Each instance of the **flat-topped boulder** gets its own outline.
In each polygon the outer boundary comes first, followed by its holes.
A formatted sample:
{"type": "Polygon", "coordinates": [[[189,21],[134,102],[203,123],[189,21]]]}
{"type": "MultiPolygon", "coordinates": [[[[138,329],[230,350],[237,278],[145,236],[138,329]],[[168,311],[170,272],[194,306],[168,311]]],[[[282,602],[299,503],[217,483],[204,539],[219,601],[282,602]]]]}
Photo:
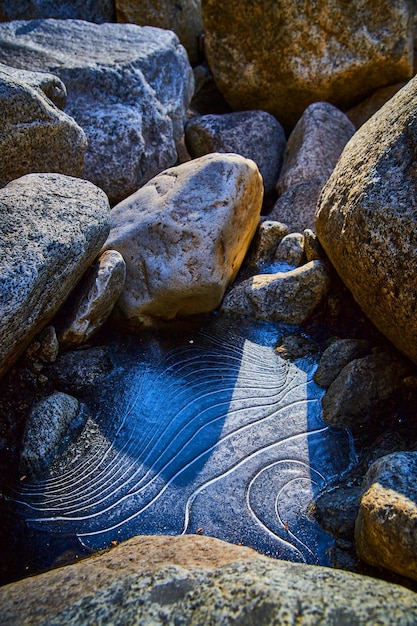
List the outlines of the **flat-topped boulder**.
{"type": "Polygon", "coordinates": [[[83,177],[105,190],[112,202],[116,202],[134,192],[143,184],[162,170],[175,164],[177,157],[176,146],[182,136],[186,113],[194,88],[193,74],[186,53],[175,34],[170,31],[127,24],[95,24],[79,20],[61,20],[47,19],[28,22],[17,21],[0,24],[0,62],[23,69],[51,72],[61,78],[68,91],[66,111],[85,131],[88,141],[83,177]]]}

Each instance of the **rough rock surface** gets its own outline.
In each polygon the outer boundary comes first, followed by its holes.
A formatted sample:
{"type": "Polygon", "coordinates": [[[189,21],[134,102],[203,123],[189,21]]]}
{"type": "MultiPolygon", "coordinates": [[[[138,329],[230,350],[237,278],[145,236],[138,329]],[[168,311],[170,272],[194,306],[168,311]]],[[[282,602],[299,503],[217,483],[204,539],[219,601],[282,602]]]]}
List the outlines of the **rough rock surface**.
{"type": "Polygon", "coordinates": [[[97,347],[87,348],[83,347],[77,350],[68,350],[59,355],[55,363],[48,369],[48,374],[58,389],[68,393],[79,393],[100,382],[111,372],[112,366],[106,347],[99,346],[97,347]]]}
{"type": "Polygon", "coordinates": [[[0,0],[0,21],[25,20],[42,19],[46,18],[69,19],[78,19],[96,23],[111,22],[114,18],[114,9],[113,0],[65,0],[65,2],[58,2],[55,0],[26,0],[17,2],[14,0],[0,0]]]}
{"type": "Polygon", "coordinates": [[[0,323],[2,340],[0,347],[0,376],[10,367],[38,332],[48,323],[96,256],[109,231],[110,212],[108,200],[103,191],[86,181],[57,174],[29,174],[10,183],[0,191],[0,202],[2,219],[0,225],[0,308],[2,312],[0,323]]]}
{"type": "Polygon", "coordinates": [[[263,109],[273,114],[287,129],[293,127],[307,106],[312,102],[328,101],[343,109],[348,108],[380,87],[409,79],[412,74],[412,34],[411,5],[405,0],[401,0],[394,3],[389,0],[364,0],[350,4],[343,0],[319,0],[313,4],[308,0],[295,3],[291,0],[263,0],[255,4],[250,0],[230,0],[226,3],[218,0],[202,0],[206,55],[217,84],[234,110],[263,109]]]}
{"type": "Polygon", "coordinates": [[[342,369],[352,361],[365,356],[370,353],[372,347],[369,341],[357,339],[337,339],[324,351],[319,363],[318,367],[314,375],[314,379],[317,384],[324,388],[328,388],[340,373],[342,369]]]}
{"type": "Polygon", "coordinates": [[[67,93],[65,85],[58,76],[45,72],[39,72],[20,69],[0,63],[0,72],[8,75],[13,78],[21,81],[36,89],[41,90],[52,102],[57,107],[62,110],[65,108],[67,97],[67,93]]]}
{"type": "Polygon", "coordinates": [[[22,450],[20,460],[20,473],[32,476],[40,474],[48,468],[58,453],[63,451],[66,437],[70,430],[81,430],[87,418],[86,406],[80,404],[76,398],[60,392],[56,392],[34,406],[29,415],[25,428],[22,445],[22,450]]]}
{"type": "Polygon", "coordinates": [[[383,567],[417,580],[417,491],[416,486],[417,464],[417,452],[403,452],[388,455],[376,461],[369,469],[363,482],[359,513],[356,521],[355,534],[358,556],[372,565],[383,567]]]}
{"type": "Polygon", "coordinates": [[[323,188],[326,182],[325,178],[316,177],[295,185],[286,190],[277,200],[267,218],[269,220],[283,221],[292,232],[302,231],[305,227],[315,230],[315,213],[318,199],[323,188]]]}
{"type": "Polygon", "coordinates": [[[290,135],[285,151],[283,164],[277,184],[277,191],[280,195],[293,186],[317,178],[328,180],[346,144],[355,132],[355,127],[343,112],[327,102],[317,102],[312,104],[306,109],[290,135]]]}
{"type": "Polygon", "coordinates": [[[216,539],[188,535],[180,537],[147,536],[136,537],[103,554],[69,566],[4,586],[0,590],[3,624],[47,624],[88,624],[94,622],[136,624],[246,624],[292,626],[332,626],[336,625],[362,626],[366,624],[413,626],[417,619],[417,595],[403,587],[346,572],[320,567],[263,558],[249,548],[234,546],[216,539]],[[59,602],[50,601],[58,594],[59,602]]]}
{"type": "Polygon", "coordinates": [[[290,233],[283,238],[278,245],[274,255],[273,262],[285,262],[294,267],[298,267],[305,263],[304,242],[304,236],[300,233],[290,233]]]}
{"type": "Polygon", "coordinates": [[[109,316],[124,286],[126,270],[126,266],[123,257],[116,250],[108,250],[102,254],[86,276],[78,286],[76,295],[72,295],[70,299],[70,311],[66,317],[64,326],[60,329],[59,342],[62,348],[67,348],[75,346],[87,341],[104,323],[109,316]]]}
{"type": "Polygon", "coordinates": [[[373,94],[357,105],[346,112],[347,117],[350,119],[357,129],[365,123],[371,117],[392,97],[403,87],[406,86],[404,82],[377,89],[373,94]]]}
{"type": "Polygon", "coordinates": [[[255,162],[233,154],[211,154],[167,170],[150,181],[136,193],[113,208],[111,231],[104,248],[119,250],[126,262],[126,284],[117,306],[127,318],[139,320],[147,316],[167,319],[213,310],[219,305],[226,287],[236,276],[258,224],[263,194],[262,180],[255,162]]]}
{"type": "MultiPolygon", "coordinates": [[[[276,249],[280,242],[288,233],[288,227],[283,223],[275,221],[265,220],[259,224],[251,244],[248,255],[245,259],[245,267],[258,270],[260,273],[264,266],[272,262],[276,249]]],[[[251,271],[253,274],[258,272],[251,271]]]]}
{"type": "Polygon", "coordinates": [[[261,320],[270,320],[290,324],[302,324],[313,312],[327,292],[329,285],[329,278],[324,265],[321,261],[313,261],[291,271],[269,274],[260,274],[243,281],[233,288],[226,296],[222,304],[223,311],[237,315],[248,315],[261,320]]]}
{"type": "Polygon", "coordinates": [[[185,134],[186,144],[190,154],[193,158],[214,152],[230,152],[239,154],[256,162],[263,178],[266,193],[273,192],[281,169],[286,142],[284,130],[277,120],[271,115],[263,111],[244,111],[218,115],[205,115],[193,118],[186,126],[185,134]]]}
{"type": "Polygon", "coordinates": [[[414,78],[357,131],[344,150],[334,171],[323,191],[317,211],[316,220],[317,235],[330,260],[364,312],[377,327],[408,357],[417,362],[417,289],[415,277],[417,258],[417,210],[415,154],[417,143],[417,78],[414,78]]]}
{"type": "Polygon", "coordinates": [[[187,51],[191,62],[196,63],[201,55],[199,39],[203,32],[203,27],[200,0],[177,0],[173,2],[169,0],[115,0],[117,21],[157,27],[174,31],[187,51]]]}
{"type": "Polygon", "coordinates": [[[352,361],[342,369],[340,373],[331,384],[322,399],[323,420],[334,426],[349,427],[356,424],[361,424],[370,419],[386,412],[396,395],[401,394],[403,390],[401,373],[402,369],[398,361],[391,357],[386,353],[382,352],[363,357],[352,361]]]}
{"type": "Polygon", "coordinates": [[[193,90],[193,75],[186,53],[173,32],[127,24],[95,24],[77,20],[51,20],[27,22],[12,22],[0,24],[0,61],[20,68],[53,72],[62,79],[68,91],[66,112],[73,117],[86,133],[88,142],[83,176],[105,190],[113,203],[138,190],[139,186],[164,169],[174,164],[177,158],[176,144],[182,136],[186,110],[190,102],[193,90]]]}
{"type": "Polygon", "coordinates": [[[0,149],[2,157],[0,163],[0,186],[4,186],[10,181],[32,172],[55,172],[75,176],[82,175],[87,142],[83,131],[74,120],[60,110],[46,97],[41,89],[37,89],[16,77],[13,77],[0,66],[0,149]]]}

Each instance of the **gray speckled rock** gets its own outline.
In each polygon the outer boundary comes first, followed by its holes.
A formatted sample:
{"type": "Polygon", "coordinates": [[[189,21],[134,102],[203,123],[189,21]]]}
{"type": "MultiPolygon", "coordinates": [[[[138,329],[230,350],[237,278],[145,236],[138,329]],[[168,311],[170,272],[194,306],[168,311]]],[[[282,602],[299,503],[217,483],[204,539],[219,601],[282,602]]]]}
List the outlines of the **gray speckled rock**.
{"type": "Polygon", "coordinates": [[[343,368],[350,362],[354,360],[365,356],[371,352],[371,345],[367,340],[344,339],[338,339],[333,342],[323,353],[316,371],[314,375],[314,379],[317,384],[324,388],[328,388],[340,373],[343,368]]]}
{"type": "Polygon", "coordinates": [[[413,79],[357,131],[344,150],[334,171],[322,193],[316,216],[316,231],[320,241],[334,267],[364,312],[377,327],[408,357],[417,362],[417,318],[416,314],[417,288],[415,268],[417,263],[417,208],[415,156],[417,145],[417,77],[413,79]]]}
{"type": "Polygon", "coordinates": [[[341,108],[347,108],[379,87],[410,79],[412,75],[412,16],[410,3],[406,0],[358,0],[354,3],[343,0],[301,0],[296,3],[292,0],[263,0],[254,4],[253,0],[202,0],[206,56],[218,86],[233,109],[240,110],[260,108],[273,114],[287,129],[293,127],[307,106],[313,102],[328,101],[341,108]]]}
{"type": "Polygon", "coordinates": [[[36,476],[47,470],[58,453],[62,453],[63,449],[70,443],[70,433],[80,431],[88,417],[86,407],[80,403],[76,398],[60,392],[56,392],[35,405],[32,409],[27,420],[23,437],[20,461],[20,472],[25,475],[36,476]]]}
{"type": "Polygon", "coordinates": [[[59,109],[46,97],[42,90],[31,86],[17,77],[12,76],[0,66],[0,151],[2,156],[0,162],[0,186],[4,186],[10,181],[32,172],[57,172],[78,177],[82,174],[87,143],[83,130],[67,115],[59,109]]]}
{"type": "Polygon", "coordinates": [[[179,316],[211,311],[219,305],[227,286],[236,276],[258,224],[263,195],[262,179],[254,162],[239,155],[214,153],[167,170],[153,179],[137,192],[112,209],[112,226],[105,248],[119,250],[126,262],[126,284],[117,306],[127,318],[140,321],[147,317],[169,319],[179,316]]]}
{"type": "Polygon", "coordinates": [[[121,22],[128,22],[143,25],[153,26],[174,31],[187,51],[191,62],[196,63],[201,55],[199,38],[203,31],[203,27],[200,0],[166,0],[115,0],[117,20],[121,22]]]}
{"type": "Polygon", "coordinates": [[[186,144],[191,156],[195,158],[213,152],[230,152],[239,154],[256,162],[263,178],[266,193],[272,192],[276,185],[281,168],[286,142],[284,130],[277,120],[271,115],[263,111],[245,111],[219,115],[204,115],[193,119],[187,124],[185,134],[186,144]]]}
{"type": "Polygon", "coordinates": [[[182,136],[186,113],[193,91],[193,75],[186,53],[173,32],[127,24],[95,24],[77,20],[57,20],[49,19],[30,22],[12,22],[0,24],[0,61],[24,69],[50,71],[62,79],[68,90],[67,111],[86,132],[88,143],[83,176],[105,190],[113,203],[132,193],[153,176],[176,162],[177,156],[176,144],[182,136]]]}
{"type": "Polygon", "coordinates": [[[112,370],[112,365],[106,347],[99,346],[95,347],[81,347],[80,349],[64,351],[46,371],[57,388],[67,393],[76,394],[102,382],[112,370]]]}
{"type": "Polygon", "coordinates": [[[315,178],[327,180],[330,176],[345,145],[353,135],[355,131],[354,125],[344,113],[332,105],[326,102],[315,102],[306,109],[290,135],[286,148],[282,168],[277,184],[277,191],[280,195],[293,186],[315,178]]]}
{"type": "Polygon", "coordinates": [[[292,186],[283,193],[277,200],[267,218],[269,220],[281,221],[287,224],[291,232],[297,232],[307,228],[315,231],[315,213],[318,199],[323,188],[326,182],[325,178],[316,177],[292,186]]]}
{"type": "Polygon", "coordinates": [[[59,342],[62,348],[66,349],[80,344],[87,341],[104,323],[109,316],[124,287],[126,271],[126,267],[123,257],[116,250],[108,250],[102,254],[78,287],[76,295],[70,296],[70,311],[65,320],[65,324],[59,334],[59,342]]]}
{"type": "Polygon", "coordinates": [[[111,22],[114,18],[114,7],[113,0],[65,0],[65,2],[53,0],[20,0],[17,2],[14,0],[0,0],[0,21],[23,20],[28,20],[49,18],[66,19],[77,19],[100,23],[105,22],[111,22]]]}
{"type": "Polygon", "coordinates": [[[0,191],[0,210],[2,217],[0,224],[0,308],[2,312],[0,319],[1,338],[0,349],[0,376],[10,367],[34,337],[51,319],[96,256],[109,231],[110,212],[108,200],[103,191],[86,181],[57,174],[29,174],[10,183],[0,191]]]}
{"type": "MultiPolygon", "coordinates": [[[[284,223],[269,220],[265,220],[259,224],[249,250],[249,253],[245,260],[245,266],[260,272],[265,265],[272,262],[275,251],[280,242],[288,233],[288,227],[284,223]]],[[[251,273],[257,273],[256,271],[251,273]]]]}
{"type": "Polygon", "coordinates": [[[381,352],[350,361],[330,385],[322,399],[323,417],[324,421],[334,426],[346,427],[364,423],[370,419],[386,412],[395,396],[403,392],[402,375],[404,371],[399,362],[391,357],[387,353],[381,352]]]}
{"type": "Polygon", "coordinates": [[[291,324],[301,324],[310,316],[326,294],[329,286],[329,278],[324,265],[321,261],[313,261],[294,270],[282,273],[257,275],[240,283],[227,294],[222,304],[222,310],[228,313],[236,315],[248,315],[261,320],[271,320],[291,324]]]}
{"type": "Polygon", "coordinates": [[[59,77],[47,72],[39,72],[26,70],[17,68],[0,63],[0,72],[25,83],[34,88],[42,91],[59,109],[64,110],[67,99],[67,92],[64,84],[59,77]]]}
{"type": "Polygon", "coordinates": [[[273,262],[285,262],[294,267],[298,267],[305,263],[304,242],[304,236],[300,233],[290,233],[283,238],[278,245],[274,255],[273,262]]]}
{"type": "Polygon", "coordinates": [[[69,566],[4,586],[0,590],[3,623],[27,625],[50,624],[68,626],[90,624],[95,622],[140,625],[167,624],[223,626],[229,624],[268,626],[275,624],[282,626],[375,626],[414,626],[417,620],[417,594],[402,587],[359,575],[332,569],[269,559],[248,548],[235,546],[216,539],[188,535],[180,537],[136,537],[103,554],[69,566]],[[59,602],[50,601],[59,596],[59,602]]]}
{"type": "Polygon", "coordinates": [[[386,568],[403,575],[417,580],[417,452],[401,452],[384,456],[371,465],[363,481],[360,506],[355,528],[355,536],[358,556],[373,565],[386,568]]]}

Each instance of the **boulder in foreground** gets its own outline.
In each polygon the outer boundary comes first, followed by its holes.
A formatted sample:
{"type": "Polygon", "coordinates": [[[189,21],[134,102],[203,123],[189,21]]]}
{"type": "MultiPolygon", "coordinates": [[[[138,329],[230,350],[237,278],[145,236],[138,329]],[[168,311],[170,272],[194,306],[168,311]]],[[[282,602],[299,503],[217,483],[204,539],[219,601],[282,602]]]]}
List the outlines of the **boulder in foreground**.
{"type": "Polygon", "coordinates": [[[180,537],[146,536],[135,537],[103,554],[69,566],[4,586],[0,590],[1,617],[8,624],[18,623],[23,625],[58,624],[68,626],[94,623],[100,615],[101,623],[210,625],[241,624],[296,626],[363,626],[367,624],[414,626],[417,620],[417,594],[402,587],[340,570],[270,559],[261,556],[251,549],[232,545],[213,538],[186,535],[180,537]],[[59,602],[50,601],[59,596],[59,602]]]}

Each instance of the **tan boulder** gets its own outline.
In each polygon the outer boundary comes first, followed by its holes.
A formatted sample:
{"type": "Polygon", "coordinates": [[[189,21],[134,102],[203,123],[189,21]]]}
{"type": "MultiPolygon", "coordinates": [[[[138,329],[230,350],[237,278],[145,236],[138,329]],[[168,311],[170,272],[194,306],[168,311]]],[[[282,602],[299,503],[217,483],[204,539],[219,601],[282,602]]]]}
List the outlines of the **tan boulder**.
{"type": "Polygon", "coordinates": [[[358,556],[372,565],[385,568],[417,580],[417,491],[416,487],[417,465],[417,452],[401,452],[384,456],[372,464],[363,481],[360,507],[355,528],[355,537],[358,556]]]}
{"type": "Polygon", "coordinates": [[[417,362],[417,319],[416,315],[417,287],[415,270],[417,262],[417,244],[416,231],[417,209],[415,155],[417,147],[417,126],[415,113],[417,101],[417,78],[414,78],[357,131],[344,150],[321,196],[316,215],[316,231],[321,244],[338,273],[366,315],[405,355],[417,362]]]}
{"type": "Polygon", "coordinates": [[[261,556],[249,548],[228,544],[215,538],[187,535],[179,537],[149,536],[135,537],[102,554],[71,565],[0,587],[0,601],[3,623],[27,626],[53,624],[69,626],[94,623],[143,625],[158,624],[211,625],[240,624],[318,626],[342,625],[361,626],[368,624],[413,626],[417,619],[417,598],[415,593],[400,586],[339,570],[271,559],[261,556]]]}
{"type": "Polygon", "coordinates": [[[380,87],[409,79],[412,74],[413,51],[411,8],[408,0],[360,0],[354,3],[343,0],[319,0],[313,3],[307,0],[295,3],[291,0],[265,0],[255,3],[251,0],[202,0],[206,55],[216,83],[233,109],[239,110],[260,108],[271,113],[288,129],[293,127],[307,106],[313,102],[328,101],[343,109],[348,108],[380,87]]]}
{"type": "Polygon", "coordinates": [[[139,320],[149,316],[166,319],[214,310],[220,303],[226,287],[236,276],[258,224],[263,196],[262,180],[255,162],[235,154],[210,154],[162,172],[134,194],[117,205],[112,211],[111,231],[104,248],[119,250],[126,262],[126,284],[117,305],[127,318],[139,320]]]}

